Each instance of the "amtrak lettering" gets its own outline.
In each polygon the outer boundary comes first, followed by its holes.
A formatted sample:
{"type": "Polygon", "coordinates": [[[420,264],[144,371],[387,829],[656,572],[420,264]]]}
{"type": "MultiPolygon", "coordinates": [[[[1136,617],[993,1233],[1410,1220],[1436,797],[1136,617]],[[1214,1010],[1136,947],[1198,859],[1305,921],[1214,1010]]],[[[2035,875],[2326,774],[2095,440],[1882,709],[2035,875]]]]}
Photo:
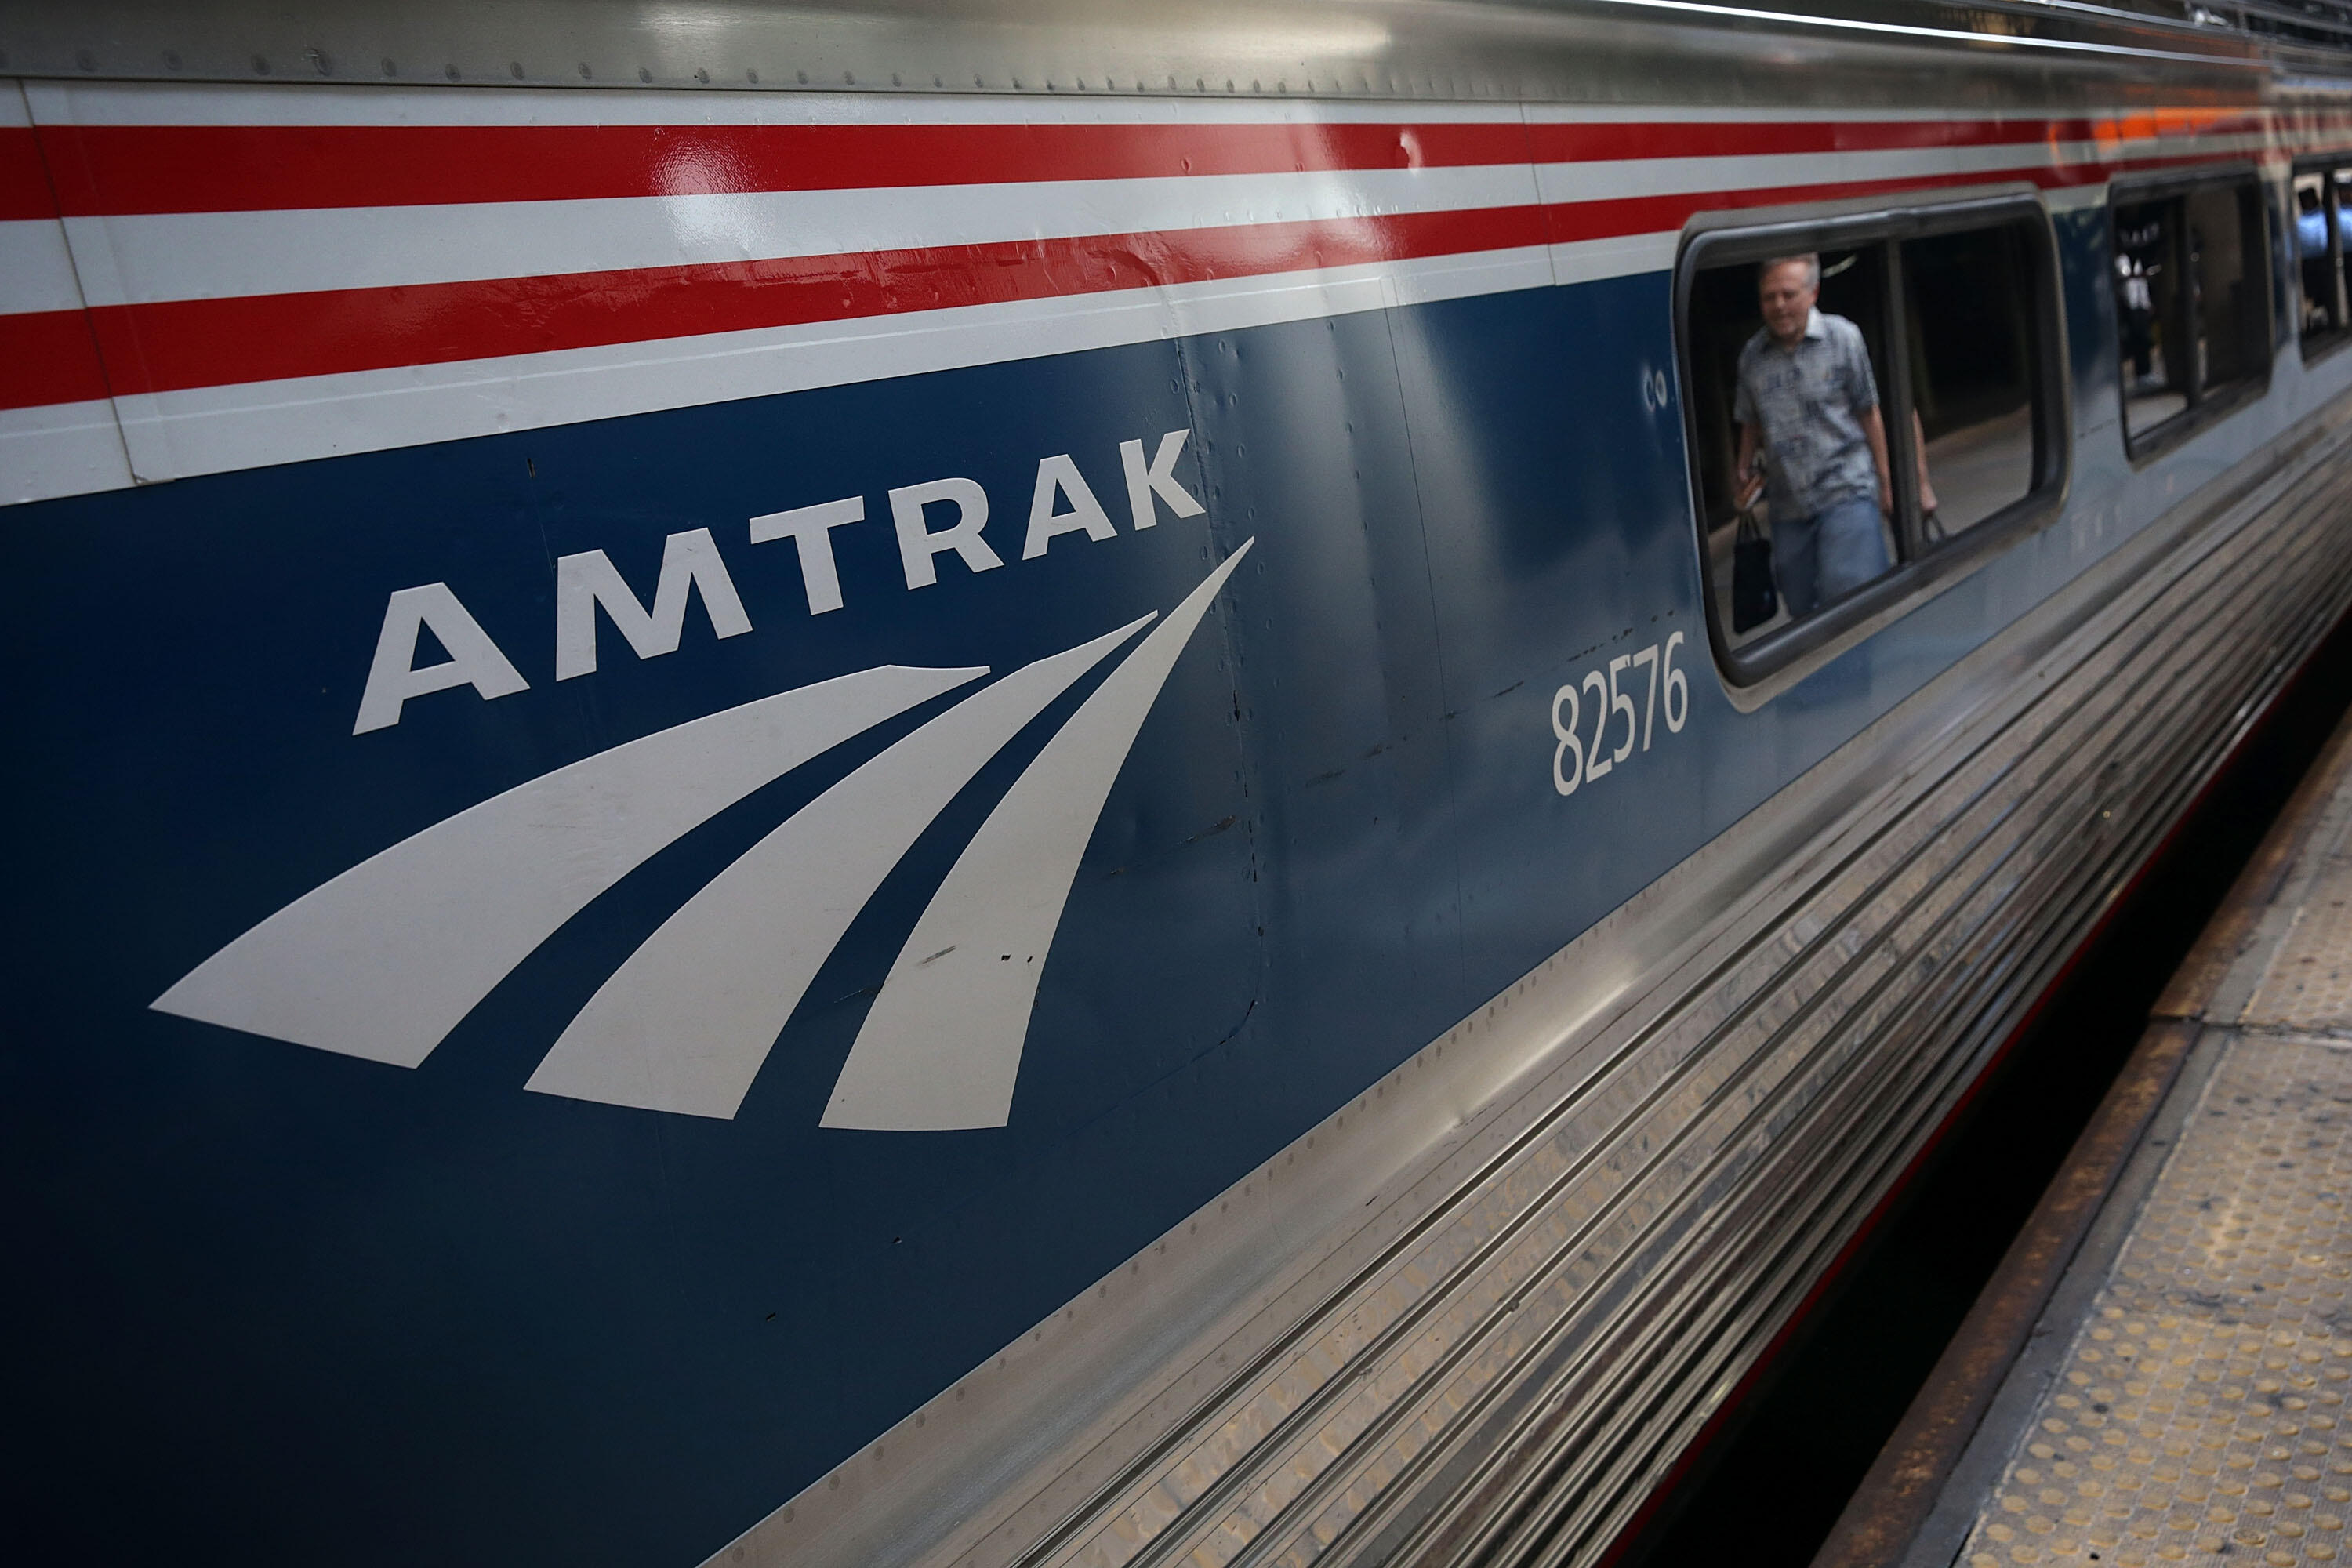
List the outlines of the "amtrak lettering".
{"type": "MultiPolygon", "coordinates": [[[[602,549],[564,556],[557,561],[555,678],[561,682],[598,669],[598,610],[640,660],[675,652],[681,643],[689,595],[698,595],[718,638],[738,637],[754,629],[710,530],[698,529],[667,536],[650,609],[640,601],[602,549]]],[[[396,590],[390,596],[352,731],[354,736],[397,725],[409,700],[469,685],[483,700],[527,690],[530,684],[445,582],[396,590]],[[449,657],[420,669],[415,662],[419,633],[429,629],[449,657]]],[[[947,478],[889,489],[887,500],[908,590],[934,586],[940,555],[953,555],[972,574],[1001,568],[1004,560],[982,535],[992,511],[985,489],[972,479],[947,478]]],[[[832,530],[867,520],[865,498],[851,497],[750,519],[749,542],[757,544],[792,539],[796,547],[809,615],[825,614],[845,606],[831,541],[832,530]]],[[[1111,518],[1069,454],[1055,454],[1039,460],[1019,558],[1038,560],[1062,534],[1081,533],[1097,543],[1117,536],[1111,518]]],[[[1166,432],[1147,462],[1142,440],[1122,441],[1118,451],[1132,531],[1153,528],[1161,503],[1179,520],[1202,515],[1206,509],[1174,477],[1191,430],[1166,432]]]]}
{"type": "MultiPolygon", "coordinates": [[[[817,972],[890,872],[961,790],[1034,720],[1109,656],[1151,627],[1071,714],[1004,793],[916,922],[856,1039],[822,1119],[824,1127],[907,1131],[1006,1125],[1038,982],[1086,847],[1127,755],[1182,650],[1253,541],[1245,541],[1163,618],[1156,611],[980,686],[826,788],[718,873],[621,963],[549,1048],[525,1087],[537,1093],[730,1120],[817,972]]],[[[151,1004],[156,1010],[348,1056],[414,1068],[539,945],[637,866],[737,801],[876,724],[990,675],[989,668],[882,666],[782,692],[635,739],[528,781],[410,836],[294,900],[224,947],[151,1004]]],[[[672,537],[652,610],[638,605],[598,552],[558,563],[559,679],[594,668],[593,615],[601,604],[640,658],[676,649],[690,587],[723,637],[751,629],[707,529],[672,537]]],[[[393,595],[362,726],[422,690],[470,683],[487,698],[522,689],[521,678],[441,584],[393,595]],[[413,648],[417,626],[431,626],[451,658],[421,672],[382,646],[413,648]]],[[[937,552],[991,552],[971,520],[986,497],[956,479],[918,488],[908,578],[937,552]],[[921,523],[921,509],[944,497],[963,508],[947,530],[921,523]]],[[[1073,464],[1062,457],[1042,462],[1029,539],[1110,528],[1073,464]]],[[[1151,465],[1129,462],[1137,523],[1150,527],[1151,497],[1202,510],[1169,476],[1186,433],[1173,433],[1151,465]]],[[[788,515],[767,537],[819,540],[859,504],[850,500],[788,515]]],[[[829,574],[806,574],[814,614],[839,593],[829,574]]]]}

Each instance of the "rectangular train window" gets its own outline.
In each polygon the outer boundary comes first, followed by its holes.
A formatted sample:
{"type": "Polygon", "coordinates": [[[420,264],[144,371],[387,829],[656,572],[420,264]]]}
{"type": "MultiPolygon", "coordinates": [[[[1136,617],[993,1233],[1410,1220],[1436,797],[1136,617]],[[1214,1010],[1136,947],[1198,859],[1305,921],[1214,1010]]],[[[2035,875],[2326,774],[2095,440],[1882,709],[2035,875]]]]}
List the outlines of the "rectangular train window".
{"type": "Polygon", "coordinates": [[[2253,176],[2243,174],[2131,187],[2116,194],[2111,210],[2120,383],[2126,444],[2137,458],[2227,408],[2267,381],[2270,351],[2268,279],[2263,205],[2253,176]]]}
{"type": "Polygon", "coordinates": [[[2294,248],[2299,291],[2299,336],[2306,355],[2341,342],[2347,323],[2344,261],[2343,226],[2352,170],[2325,166],[2298,166],[2293,176],[2294,248]]]}
{"type": "Polygon", "coordinates": [[[1702,231],[1687,246],[1678,280],[1685,415],[1712,635],[1719,662],[1734,685],[1747,685],[1921,595],[2053,507],[2066,460],[2055,260],[2048,222],[2038,199],[2023,195],[1819,222],[1702,231]]]}

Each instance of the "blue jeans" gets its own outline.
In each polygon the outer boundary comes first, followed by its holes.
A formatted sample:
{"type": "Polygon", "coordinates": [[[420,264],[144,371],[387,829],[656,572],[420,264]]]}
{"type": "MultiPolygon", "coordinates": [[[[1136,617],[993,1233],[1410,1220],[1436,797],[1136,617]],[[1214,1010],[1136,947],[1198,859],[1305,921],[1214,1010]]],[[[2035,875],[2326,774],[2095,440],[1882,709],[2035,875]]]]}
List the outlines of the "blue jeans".
{"type": "Polygon", "coordinates": [[[1880,516],[1874,499],[1855,498],[1838,501],[1811,516],[1794,520],[1772,519],[1774,571],[1785,607],[1792,618],[1804,616],[1874,579],[1889,568],[1880,516]]]}

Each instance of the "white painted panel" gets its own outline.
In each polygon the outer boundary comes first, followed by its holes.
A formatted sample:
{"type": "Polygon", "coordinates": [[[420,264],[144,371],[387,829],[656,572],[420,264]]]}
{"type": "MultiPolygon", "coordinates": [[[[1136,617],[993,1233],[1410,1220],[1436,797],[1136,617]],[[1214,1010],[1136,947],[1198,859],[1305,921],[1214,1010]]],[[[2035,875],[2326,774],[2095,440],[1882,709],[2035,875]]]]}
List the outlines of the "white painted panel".
{"type": "Polygon", "coordinates": [[[0,411],[0,506],[124,488],[133,482],[112,404],[105,399],[0,411]]]}
{"type": "Polygon", "coordinates": [[[81,301],[64,234],[56,219],[0,220],[0,314],[55,311],[80,309],[81,301]]]}

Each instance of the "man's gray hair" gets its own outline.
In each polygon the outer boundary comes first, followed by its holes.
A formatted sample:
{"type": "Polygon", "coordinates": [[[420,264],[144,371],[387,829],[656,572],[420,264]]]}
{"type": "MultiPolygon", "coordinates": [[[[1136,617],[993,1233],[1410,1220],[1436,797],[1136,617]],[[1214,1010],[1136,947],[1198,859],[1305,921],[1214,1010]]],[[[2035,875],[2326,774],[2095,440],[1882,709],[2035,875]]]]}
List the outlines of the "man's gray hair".
{"type": "Polygon", "coordinates": [[[1818,290],[1822,279],[1822,268],[1818,252],[1770,258],[1760,266],[1759,275],[1759,286],[1774,268],[1790,262],[1803,263],[1807,268],[1807,288],[1818,290]]]}

